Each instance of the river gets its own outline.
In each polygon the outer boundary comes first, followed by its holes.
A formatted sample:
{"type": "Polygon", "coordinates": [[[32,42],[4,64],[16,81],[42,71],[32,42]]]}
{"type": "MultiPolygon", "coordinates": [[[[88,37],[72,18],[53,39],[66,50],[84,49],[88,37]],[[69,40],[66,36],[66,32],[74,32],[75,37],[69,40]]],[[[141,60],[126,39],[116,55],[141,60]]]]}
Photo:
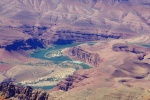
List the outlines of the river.
{"type": "MultiPolygon", "coordinates": [[[[92,67],[90,66],[89,65],[79,61],[75,61],[66,56],[63,55],[62,50],[66,48],[69,48],[74,46],[78,46],[80,44],[68,44],[66,45],[54,45],[51,47],[45,48],[47,49],[42,49],[34,51],[30,56],[31,57],[40,59],[44,60],[48,60],[54,63],[54,64],[58,64],[56,65],[63,67],[67,67],[65,66],[69,63],[73,64],[73,66],[77,66],[78,67],[73,67],[77,70],[79,69],[78,66],[82,67],[82,69],[88,69],[92,67]]],[[[46,87],[33,87],[36,88],[41,88],[45,90],[51,89],[55,86],[48,86],[46,87]]],[[[72,67],[70,66],[68,65],[68,67],[72,67]]]]}

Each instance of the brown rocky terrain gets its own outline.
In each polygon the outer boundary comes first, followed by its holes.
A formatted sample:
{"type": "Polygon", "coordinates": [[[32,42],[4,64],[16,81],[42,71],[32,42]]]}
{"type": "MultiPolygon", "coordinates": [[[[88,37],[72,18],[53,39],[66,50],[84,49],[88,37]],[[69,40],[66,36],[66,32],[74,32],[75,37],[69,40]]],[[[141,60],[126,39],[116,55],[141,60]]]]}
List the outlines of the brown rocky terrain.
{"type": "Polygon", "coordinates": [[[66,41],[66,44],[71,43],[81,42],[96,41],[101,40],[112,39],[127,38],[127,36],[124,36],[120,34],[107,34],[97,33],[97,32],[95,33],[83,31],[78,31],[80,30],[76,31],[63,29],[61,30],[57,29],[59,30],[56,30],[56,35],[55,33],[52,37],[52,42],[54,42],[54,44],[65,44],[66,41]]]}
{"type": "Polygon", "coordinates": [[[48,94],[45,92],[41,90],[34,90],[30,87],[29,86],[25,87],[17,86],[13,85],[13,83],[1,83],[0,87],[1,95],[6,99],[13,98],[11,97],[18,98],[20,100],[48,100],[48,94]]]}
{"type": "Polygon", "coordinates": [[[0,93],[2,96],[0,99],[39,100],[112,100],[149,100],[150,98],[150,56],[150,11],[150,0],[1,0],[0,5],[0,84],[0,93]],[[57,65],[47,59],[45,62],[43,59],[30,58],[29,56],[32,51],[43,48],[43,49],[53,45],[62,45],[71,44],[74,43],[83,43],[78,46],[64,49],[61,51],[62,55],[67,56],[73,60],[69,62],[77,61],[85,63],[93,67],[89,69],[80,69],[76,71],[74,64],[71,64],[71,68],[67,68],[66,62],[57,65]],[[41,86],[57,85],[52,90],[48,91],[34,89],[29,86],[24,87],[15,85],[11,83],[7,83],[7,81],[17,83],[22,82],[23,84],[38,85],[38,81],[41,86]],[[91,46],[89,42],[94,42],[91,46]]]}
{"type": "MultiPolygon", "coordinates": [[[[108,99],[115,100],[135,100],[133,99],[140,100],[149,100],[150,96],[150,94],[149,90],[145,89],[136,88],[130,87],[131,88],[122,86],[121,87],[113,88],[109,88],[105,87],[93,89],[82,89],[80,90],[78,89],[74,91],[71,90],[69,93],[61,91],[57,91],[49,92],[50,93],[46,92],[47,96],[48,99],[41,98],[46,94],[44,93],[40,93],[42,94],[36,93],[39,91],[35,90],[34,89],[34,94],[32,91],[32,96],[35,96],[32,98],[33,97],[29,98],[24,98],[25,96],[24,94],[28,94],[28,92],[29,92],[27,88],[26,87],[26,92],[23,92],[23,93],[23,97],[21,93],[22,99],[19,99],[19,100],[50,100],[75,100],[79,99],[81,100],[85,99],[89,100],[93,99],[100,100],[110,100],[108,99]]],[[[3,99],[4,95],[5,94],[1,93],[2,95],[1,100],[18,100],[18,99],[16,99],[21,97],[19,95],[19,97],[16,95],[18,97],[8,98],[9,99],[4,98],[3,99]]],[[[17,87],[19,86],[14,86],[17,87]]],[[[9,93],[8,91],[7,93],[9,93]]],[[[31,95],[31,92],[30,93],[31,95]]]]}
{"type": "MultiPolygon", "coordinates": [[[[122,43],[117,43],[114,41],[106,45],[105,43],[97,43],[91,46],[87,44],[81,45],[79,46],[81,47],[75,47],[68,49],[65,50],[65,54],[72,58],[73,59],[83,61],[83,62],[89,59],[90,56],[85,56],[91,53],[89,53],[91,51],[93,55],[96,53],[101,56],[99,57],[104,59],[101,62],[93,68],[90,69],[77,71],[74,75],[70,76],[63,81],[58,84],[55,89],[74,91],[74,90],[84,88],[88,88],[92,89],[98,87],[118,87],[122,86],[143,88],[148,90],[149,86],[147,84],[149,78],[149,69],[150,65],[147,57],[150,53],[149,54],[150,49],[145,47],[139,46],[134,44],[122,43]],[[144,83],[144,81],[147,82],[147,83],[144,83]],[[82,76],[86,75],[86,77],[82,76]],[[93,80],[98,80],[96,81],[93,80]]],[[[86,62],[94,66],[93,61],[92,62],[88,61],[90,62],[86,62]]]]}
{"type": "MultiPolygon", "coordinates": [[[[82,44],[76,47],[69,48],[64,50],[64,54],[69,56],[69,57],[73,59],[82,61],[89,64],[93,66],[93,68],[84,70],[79,70],[72,75],[67,77],[67,78],[57,84],[57,86],[49,92],[46,92],[49,94],[48,99],[54,98],[54,100],[60,99],[61,98],[62,100],[66,98],[70,100],[70,98],[75,100],[79,98],[82,99],[85,97],[89,99],[93,98],[103,100],[109,100],[109,98],[120,100],[132,99],[137,98],[136,100],[147,100],[150,98],[149,95],[149,72],[150,68],[149,55],[149,48],[142,46],[137,45],[124,42],[123,41],[115,40],[116,41],[104,42],[98,42],[92,45],[86,44],[82,44]],[[143,55],[143,56],[142,60],[138,58],[143,55]],[[75,95],[78,94],[77,98],[75,95]],[[66,92],[61,92],[63,91],[68,91],[66,92]],[[82,94],[79,95],[78,92],[82,94]],[[106,94],[103,92],[106,91],[106,94]],[[135,89],[136,91],[133,90],[135,89]],[[73,96],[68,96],[71,95],[73,96]]],[[[32,98],[36,97],[39,98],[43,98],[39,95],[46,95],[42,92],[37,91],[39,90],[34,90],[28,87],[22,88],[24,87],[18,88],[21,89],[20,94],[18,94],[18,92],[13,92],[15,86],[11,84],[3,84],[0,86],[4,89],[1,90],[4,95],[5,93],[4,97],[27,98],[32,98]],[[9,90],[12,92],[4,92],[7,91],[9,90]],[[13,89],[9,89],[10,86],[13,89]],[[17,94],[14,95],[13,93],[17,93],[17,94]],[[31,92],[30,94],[28,93],[31,92]]]]}
{"type": "Polygon", "coordinates": [[[129,52],[139,55],[138,58],[139,60],[143,60],[146,55],[147,55],[147,51],[149,51],[150,49],[148,48],[143,48],[139,46],[132,45],[124,44],[114,44],[112,48],[113,48],[114,51],[119,52],[127,52],[128,53],[129,52]]]}
{"type": "Polygon", "coordinates": [[[79,83],[77,82],[85,81],[83,80],[89,77],[85,75],[81,75],[75,74],[71,76],[69,76],[64,80],[57,84],[56,88],[53,89],[56,90],[60,90],[67,91],[75,87],[77,86],[74,86],[74,83],[79,83]]]}
{"type": "Polygon", "coordinates": [[[84,50],[80,47],[74,47],[69,49],[69,54],[72,58],[73,59],[77,60],[90,64],[94,66],[98,66],[102,61],[102,59],[99,54],[95,53],[91,53],[84,50]]]}

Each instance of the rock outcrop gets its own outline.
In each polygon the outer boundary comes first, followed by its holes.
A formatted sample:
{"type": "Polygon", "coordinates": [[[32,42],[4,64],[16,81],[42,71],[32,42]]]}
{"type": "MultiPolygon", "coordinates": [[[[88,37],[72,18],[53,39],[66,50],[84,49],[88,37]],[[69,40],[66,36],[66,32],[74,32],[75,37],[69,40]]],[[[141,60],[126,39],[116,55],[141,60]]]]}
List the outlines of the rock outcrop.
{"type": "Polygon", "coordinates": [[[78,60],[92,65],[97,67],[100,63],[101,61],[102,63],[102,60],[99,55],[100,54],[95,53],[91,53],[84,50],[80,47],[78,46],[79,47],[74,47],[70,49],[69,48],[69,53],[72,58],[78,60]]]}
{"type": "Polygon", "coordinates": [[[74,83],[77,83],[84,80],[85,78],[89,78],[87,77],[89,76],[85,75],[73,74],[75,75],[67,76],[69,77],[64,80],[58,83],[56,87],[54,88],[57,90],[59,90],[68,91],[68,90],[73,88],[77,86],[74,86],[74,83]]]}
{"type": "Polygon", "coordinates": [[[61,45],[64,44],[70,44],[75,42],[79,42],[94,41],[99,40],[114,39],[118,39],[122,37],[123,36],[119,34],[111,35],[103,34],[89,33],[77,31],[67,30],[59,30],[55,32],[57,33],[53,35],[52,39],[52,43],[61,45]]]}
{"type": "Polygon", "coordinates": [[[43,27],[45,26],[42,27],[32,26],[24,24],[25,25],[23,25],[20,27],[19,28],[23,30],[23,33],[28,34],[32,36],[37,36],[35,37],[40,36],[42,35],[42,34],[47,32],[48,27],[43,27]]]}
{"type": "Polygon", "coordinates": [[[33,90],[30,86],[22,87],[14,85],[11,83],[1,83],[0,86],[0,91],[4,97],[5,99],[12,98],[18,98],[20,100],[48,100],[48,93],[44,92],[46,91],[38,90],[33,90]]]}
{"type": "Polygon", "coordinates": [[[119,52],[125,52],[129,53],[127,52],[133,53],[138,55],[138,59],[141,60],[145,59],[143,58],[148,54],[145,52],[149,51],[148,48],[141,48],[138,46],[133,45],[123,44],[119,43],[121,44],[117,43],[119,44],[114,44],[112,48],[114,51],[119,52]]]}

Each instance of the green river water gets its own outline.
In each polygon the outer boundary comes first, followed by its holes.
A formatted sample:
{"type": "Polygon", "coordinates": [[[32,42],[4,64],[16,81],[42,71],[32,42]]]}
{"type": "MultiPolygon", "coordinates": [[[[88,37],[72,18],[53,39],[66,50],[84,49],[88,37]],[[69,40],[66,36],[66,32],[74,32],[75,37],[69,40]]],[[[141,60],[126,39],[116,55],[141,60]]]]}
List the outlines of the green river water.
{"type": "MultiPolygon", "coordinates": [[[[45,55],[49,54],[53,54],[53,52],[60,51],[66,48],[68,48],[79,45],[80,44],[69,44],[67,45],[53,45],[52,47],[48,47],[47,49],[36,50],[35,52],[30,55],[30,57],[36,58],[44,60],[48,60],[54,63],[55,64],[61,65],[63,63],[67,63],[67,62],[71,63],[75,65],[81,66],[83,69],[88,69],[92,67],[90,66],[89,65],[79,61],[74,61],[72,60],[68,57],[63,55],[59,55],[51,57],[48,57],[45,55]]],[[[43,87],[33,87],[36,88],[41,88],[45,90],[48,90],[53,88],[55,86],[47,86],[43,87]]],[[[78,69],[77,67],[76,69],[78,69]]]]}

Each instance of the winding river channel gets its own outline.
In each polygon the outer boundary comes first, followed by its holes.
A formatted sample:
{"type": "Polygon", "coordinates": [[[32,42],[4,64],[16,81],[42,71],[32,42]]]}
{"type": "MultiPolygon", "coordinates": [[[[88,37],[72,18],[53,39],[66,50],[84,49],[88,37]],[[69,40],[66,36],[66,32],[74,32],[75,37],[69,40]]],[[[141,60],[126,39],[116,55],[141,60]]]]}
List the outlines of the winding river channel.
{"type": "Polygon", "coordinates": [[[72,60],[68,57],[63,55],[62,52],[63,49],[68,48],[79,45],[80,44],[69,44],[67,45],[55,45],[46,49],[44,49],[38,50],[31,54],[30,57],[41,59],[46,60],[52,61],[54,64],[60,64],[64,62],[71,62],[75,64],[80,64],[81,65],[83,69],[88,69],[92,67],[90,66],[89,65],[79,61],[74,61],[72,60]]]}
{"type": "MultiPolygon", "coordinates": [[[[65,66],[69,63],[73,65],[73,66],[77,66],[78,67],[73,67],[77,70],[78,70],[80,65],[80,68],[84,69],[88,69],[92,67],[90,66],[89,65],[79,61],[75,61],[66,56],[63,55],[62,50],[66,48],[75,47],[73,46],[77,46],[80,44],[68,44],[66,45],[54,45],[51,47],[45,48],[47,49],[42,49],[34,51],[30,56],[31,57],[40,59],[44,60],[48,60],[57,65],[63,67],[67,67],[65,66]]],[[[52,88],[55,86],[49,86],[45,87],[39,87],[45,90],[47,90],[52,88]]],[[[68,65],[68,67],[72,67],[70,66],[68,65]]]]}

